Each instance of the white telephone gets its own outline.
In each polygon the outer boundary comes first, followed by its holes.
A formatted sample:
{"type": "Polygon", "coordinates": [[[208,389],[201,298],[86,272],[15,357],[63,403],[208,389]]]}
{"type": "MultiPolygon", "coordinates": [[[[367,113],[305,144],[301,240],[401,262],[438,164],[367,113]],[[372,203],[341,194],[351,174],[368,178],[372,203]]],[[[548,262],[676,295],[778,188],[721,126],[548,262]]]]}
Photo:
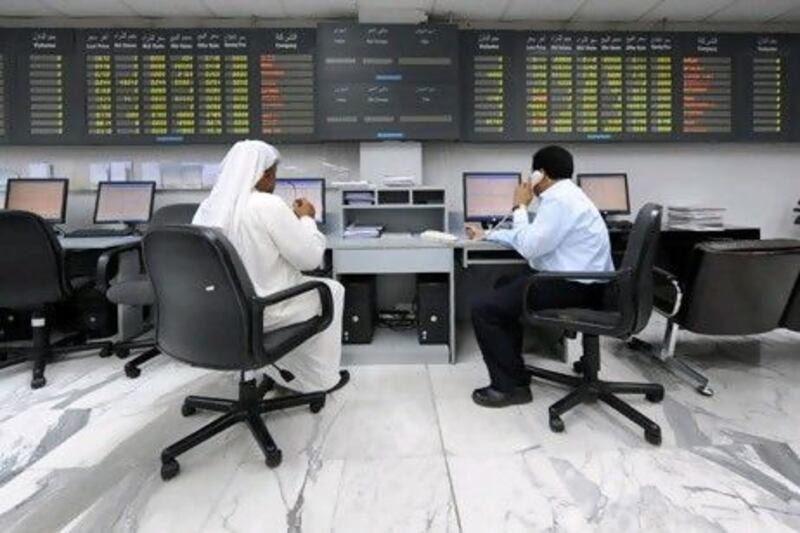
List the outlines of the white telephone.
{"type": "Polygon", "coordinates": [[[530,173],[529,178],[529,182],[531,186],[534,186],[541,182],[544,178],[545,177],[543,173],[539,170],[535,170],[530,173]]]}

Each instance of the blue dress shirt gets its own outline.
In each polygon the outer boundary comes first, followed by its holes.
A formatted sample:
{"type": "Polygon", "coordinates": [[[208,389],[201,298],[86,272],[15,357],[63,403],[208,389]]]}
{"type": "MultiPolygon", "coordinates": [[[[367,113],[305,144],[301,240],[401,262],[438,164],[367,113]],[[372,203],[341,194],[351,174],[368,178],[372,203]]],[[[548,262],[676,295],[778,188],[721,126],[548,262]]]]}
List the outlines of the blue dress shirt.
{"type": "Polygon", "coordinates": [[[601,271],[610,271],[614,269],[611,257],[608,230],[598,210],[584,192],[570,180],[559,180],[540,195],[539,205],[532,222],[529,221],[527,209],[520,207],[513,212],[513,228],[490,231],[486,236],[487,240],[511,246],[528,261],[532,269],[540,271],[601,271]]]}

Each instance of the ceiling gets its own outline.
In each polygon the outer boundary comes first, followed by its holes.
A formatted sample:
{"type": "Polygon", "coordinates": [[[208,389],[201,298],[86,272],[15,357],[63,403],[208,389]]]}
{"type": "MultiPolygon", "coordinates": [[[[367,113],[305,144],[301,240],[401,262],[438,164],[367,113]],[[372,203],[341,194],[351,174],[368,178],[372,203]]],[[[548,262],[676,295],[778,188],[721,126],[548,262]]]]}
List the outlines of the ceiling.
{"type": "Polygon", "coordinates": [[[422,11],[433,17],[481,21],[630,22],[755,23],[787,23],[800,22],[800,0],[487,0],[165,0],[0,0],[0,17],[170,17],[237,18],[248,17],[271,18],[306,18],[357,17],[359,10],[422,11]]]}

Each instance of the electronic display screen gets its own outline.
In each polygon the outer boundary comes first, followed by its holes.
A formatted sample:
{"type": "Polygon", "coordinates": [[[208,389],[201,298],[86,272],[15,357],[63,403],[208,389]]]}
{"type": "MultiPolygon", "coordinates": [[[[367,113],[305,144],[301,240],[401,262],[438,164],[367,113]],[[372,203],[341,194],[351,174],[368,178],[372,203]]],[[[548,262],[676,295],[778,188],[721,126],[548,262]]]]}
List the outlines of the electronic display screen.
{"type": "Polygon", "coordinates": [[[460,121],[458,62],[458,39],[455,25],[384,25],[341,23],[329,23],[318,26],[319,57],[317,67],[320,88],[318,101],[319,109],[318,121],[320,137],[324,140],[352,140],[455,139],[459,137],[460,121]]]}

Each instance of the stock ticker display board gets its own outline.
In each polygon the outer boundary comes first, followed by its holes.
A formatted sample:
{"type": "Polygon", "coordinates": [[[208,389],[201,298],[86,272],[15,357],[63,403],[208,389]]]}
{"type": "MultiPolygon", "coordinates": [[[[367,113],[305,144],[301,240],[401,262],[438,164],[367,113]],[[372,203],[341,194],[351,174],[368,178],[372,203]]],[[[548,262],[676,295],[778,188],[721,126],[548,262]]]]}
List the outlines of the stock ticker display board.
{"type": "Polygon", "coordinates": [[[159,144],[226,143],[245,138],[260,138],[279,143],[374,140],[462,140],[472,142],[593,142],[729,141],[760,142],[800,141],[800,35],[744,33],[522,31],[510,30],[459,30],[453,25],[385,25],[346,23],[322,23],[315,28],[199,29],[0,29],[0,144],[159,144]]]}
{"type": "Polygon", "coordinates": [[[472,141],[670,141],[787,140],[800,138],[800,100],[797,89],[800,64],[800,39],[793,36],[746,34],[548,32],[478,30],[461,32],[464,116],[461,138],[472,141]]]}
{"type": "Polygon", "coordinates": [[[265,138],[283,141],[312,141],[316,139],[316,100],[317,96],[315,66],[316,33],[314,29],[276,29],[259,31],[255,40],[255,49],[258,77],[257,85],[258,89],[259,114],[257,123],[258,133],[265,138]]]}
{"type": "Polygon", "coordinates": [[[455,25],[372,25],[345,23],[331,23],[318,26],[319,54],[317,68],[319,84],[318,119],[320,138],[328,140],[351,140],[458,139],[460,130],[458,35],[455,25]]]}
{"type": "Polygon", "coordinates": [[[82,86],[85,97],[85,135],[91,143],[128,143],[147,142],[162,143],[207,142],[232,140],[249,136],[251,129],[249,32],[236,30],[116,30],[87,30],[81,33],[79,47],[85,66],[82,86]]]}

